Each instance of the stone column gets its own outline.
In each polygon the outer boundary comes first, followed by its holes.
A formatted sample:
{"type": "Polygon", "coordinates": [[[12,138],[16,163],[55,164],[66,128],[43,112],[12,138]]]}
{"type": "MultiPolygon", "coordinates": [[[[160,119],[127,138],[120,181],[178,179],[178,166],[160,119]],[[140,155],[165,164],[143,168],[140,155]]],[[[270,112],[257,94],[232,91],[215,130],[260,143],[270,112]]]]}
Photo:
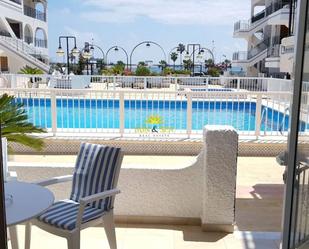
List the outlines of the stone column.
{"type": "Polygon", "coordinates": [[[236,180],[237,166],[238,140],[238,135],[235,129],[229,126],[206,126],[204,129],[204,133],[203,137],[205,146],[204,162],[203,166],[204,176],[202,203],[202,226],[204,231],[233,232],[235,219],[236,180]]]}

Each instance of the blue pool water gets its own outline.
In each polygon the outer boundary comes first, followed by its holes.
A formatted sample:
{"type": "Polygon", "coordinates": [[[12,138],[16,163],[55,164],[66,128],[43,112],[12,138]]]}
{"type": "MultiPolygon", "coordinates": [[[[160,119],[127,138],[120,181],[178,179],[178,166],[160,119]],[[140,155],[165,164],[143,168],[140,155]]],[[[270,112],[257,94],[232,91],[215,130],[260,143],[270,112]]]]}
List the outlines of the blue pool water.
{"type": "MultiPolygon", "coordinates": [[[[82,99],[78,100],[66,99],[57,99],[57,128],[106,128],[115,129],[119,128],[119,100],[96,100],[82,99]]],[[[233,102],[229,101],[215,102],[210,100],[204,101],[193,101],[192,108],[192,130],[201,130],[205,124],[231,125],[239,131],[255,131],[255,126],[256,104],[253,102],[233,102]]],[[[162,122],[158,128],[165,128],[177,130],[185,130],[187,127],[187,101],[166,100],[168,101],[160,100],[149,101],[143,100],[125,100],[125,107],[124,111],[125,121],[125,129],[151,128],[152,126],[145,121],[152,115],[161,117],[162,122]]],[[[26,110],[29,115],[29,120],[36,125],[46,128],[51,128],[51,103],[50,99],[17,99],[17,101],[24,104],[26,110]]],[[[280,131],[280,126],[283,131],[288,130],[289,121],[289,117],[280,112],[262,106],[262,114],[261,131],[280,131]]]]}

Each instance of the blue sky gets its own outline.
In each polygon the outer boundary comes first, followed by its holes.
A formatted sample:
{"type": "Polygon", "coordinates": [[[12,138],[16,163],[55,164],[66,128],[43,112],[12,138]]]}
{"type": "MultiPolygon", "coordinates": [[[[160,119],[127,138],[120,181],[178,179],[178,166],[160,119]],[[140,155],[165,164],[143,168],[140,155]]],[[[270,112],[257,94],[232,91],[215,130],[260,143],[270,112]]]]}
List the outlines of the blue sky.
{"type": "MultiPolygon", "coordinates": [[[[49,5],[49,48],[52,61],[62,61],[64,58],[57,58],[56,53],[59,35],[73,35],[77,37],[79,47],[82,47],[84,42],[94,39],[94,43],[106,51],[112,46],[117,45],[122,47],[130,53],[133,47],[140,42],[147,40],[159,43],[167,53],[179,43],[199,43],[204,47],[214,49],[216,60],[221,60],[225,54],[230,59],[234,51],[245,50],[245,43],[242,39],[232,39],[234,21],[245,19],[249,19],[250,9],[250,0],[135,0],[50,0],[49,5]]],[[[151,60],[155,63],[164,58],[162,53],[155,45],[148,48],[141,46],[134,53],[133,62],[151,60]]],[[[108,57],[109,62],[120,60],[126,61],[123,53],[111,51],[108,57]]],[[[99,58],[100,54],[98,50],[95,55],[99,58]]]]}

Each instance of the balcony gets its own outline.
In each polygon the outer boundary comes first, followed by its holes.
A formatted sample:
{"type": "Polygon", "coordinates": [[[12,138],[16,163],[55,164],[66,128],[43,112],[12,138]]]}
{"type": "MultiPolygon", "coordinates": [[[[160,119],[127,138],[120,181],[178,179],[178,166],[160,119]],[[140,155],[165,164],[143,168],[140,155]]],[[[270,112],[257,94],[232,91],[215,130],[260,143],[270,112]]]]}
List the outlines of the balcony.
{"type": "MultiPolygon", "coordinates": [[[[120,174],[119,187],[122,192],[115,202],[118,248],[161,248],[165,249],[196,248],[241,249],[256,248],[279,249],[284,186],[282,178],[284,168],[278,166],[273,157],[286,148],[289,119],[287,108],[290,104],[292,81],[266,78],[228,77],[138,77],[104,76],[1,75],[0,92],[16,96],[16,101],[23,103],[32,123],[47,129],[45,138],[46,146],[43,151],[37,152],[16,144],[12,144],[16,154],[10,157],[9,170],[17,172],[18,180],[30,182],[72,173],[77,152],[82,141],[122,147],[126,154],[120,174]],[[150,115],[159,115],[163,121],[155,128],[142,119],[150,115]],[[205,124],[211,125],[203,130],[205,124]]],[[[32,249],[45,248],[66,248],[66,241],[33,227],[32,249]]],[[[109,247],[102,227],[98,226],[82,231],[82,248],[96,248],[109,247]]],[[[62,184],[51,188],[57,199],[67,198],[70,184],[62,184]]],[[[308,117],[304,117],[300,125],[307,134],[308,117]]],[[[24,228],[21,224],[18,228],[22,243],[24,228]]]]}
{"type": "Polygon", "coordinates": [[[46,22],[47,18],[46,17],[46,13],[42,12],[31,7],[26,5],[24,5],[24,15],[46,22]]]}
{"type": "MultiPolygon", "coordinates": [[[[268,249],[278,249],[280,243],[281,221],[283,194],[283,185],[282,176],[284,168],[278,166],[272,157],[244,157],[240,156],[238,162],[238,171],[236,197],[236,228],[234,234],[207,232],[201,230],[200,224],[192,222],[186,223],[166,218],[163,220],[158,218],[136,217],[135,218],[116,216],[116,231],[118,248],[133,249],[140,248],[159,249],[196,249],[200,248],[233,249],[263,248],[268,249]]],[[[35,180],[72,172],[75,156],[68,156],[52,155],[48,156],[28,155],[19,155],[10,161],[10,169],[17,171],[20,180],[31,182],[35,180]],[[22,164],[32,165],[33,167],[23,167],[22,164]],[[68,166],[63,167],[64,163],[68,166]]],[[[123,168],[124,172],[130,168],[142,169],[150,171],[160,167],[162,171],[168,171],[186,167],[195,161],[195,156],[139,156],[127,155],[124,159],[123,168]]],[[[45,249],[67,249],[65,240],[56,236],[51,235],[33,226],[31,249],[41,249],[43,240],[45,249]]],[[[91,248],[96,249],[109,247],[103,226],[86,229],[81,234],[81,249],[91,248]]],[[[65,197],[68,193],[69,185],[63,185],[53,189],[57,199],[65,197]]],[[[23,248],[24,225],[18,227],[20,242],[20,248],[23,248]]],[[[182,184],[187,184],[187,181],[182,184]]]]}
{"type": "Polygon", "coordinates": [[[243,20],[239,21],[234,24],[234,38],[242,38],[247,39],[249,36],[262,29],[267,25],[283,25],[288,26],[289,18],[289,9],[286,3],[273,3],[264,10],[258,13],[249,20],[243,20]]]}

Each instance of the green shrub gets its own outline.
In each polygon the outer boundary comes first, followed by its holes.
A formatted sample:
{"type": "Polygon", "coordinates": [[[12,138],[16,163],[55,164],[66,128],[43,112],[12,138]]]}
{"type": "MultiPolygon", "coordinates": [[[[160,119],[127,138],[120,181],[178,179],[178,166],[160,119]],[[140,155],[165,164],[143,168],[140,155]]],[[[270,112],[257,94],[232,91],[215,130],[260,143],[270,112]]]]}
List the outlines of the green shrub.
{"type": "Polygon", "coordinates": [[[213,77],[219,77],[220,75],[220,70],[219,69],[215,67],[210,67],[212,68],[208,68],[208,75],[212,76],[213,77]]]}
{"type": "Polygon", "coordinates": [[[135,75],[138,76],[149,76],[151,73],[149,68],[144,66],[138,66],[135,72],[135,75]]]}

